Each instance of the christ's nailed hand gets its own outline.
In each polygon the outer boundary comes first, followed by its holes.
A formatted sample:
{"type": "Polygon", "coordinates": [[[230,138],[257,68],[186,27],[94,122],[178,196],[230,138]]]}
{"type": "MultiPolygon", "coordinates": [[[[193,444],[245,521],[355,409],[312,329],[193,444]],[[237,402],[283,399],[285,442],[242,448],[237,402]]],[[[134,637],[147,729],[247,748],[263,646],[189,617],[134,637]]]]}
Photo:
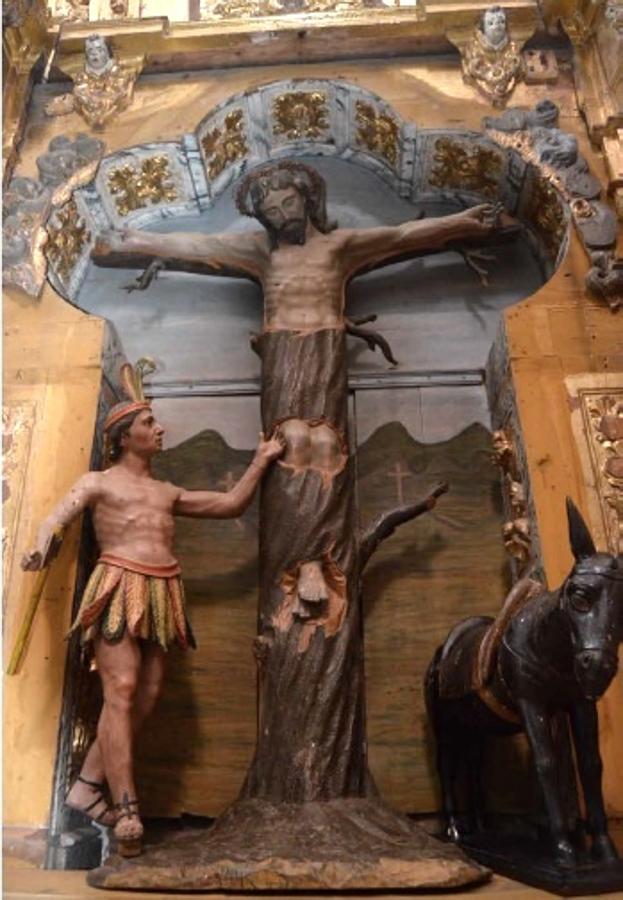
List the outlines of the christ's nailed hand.
{"type": "Polygon", "coordinates": [[[465,211],[464,215],[468,218],[472,219],[480,225],[484,233],[489,232],[498,226],[501,213],[503,212],[503,204],[499,204],[484,203],[471,208],[465,211]]]}
{"type": "Polygon", "coordinates": [[[279,431],[276,431],[271,439],[266,440],[263,433],[260,433],[260,440],[254,456],[257,460],[267,464],[281,456],[285,450],[286,444],[285,440],[279,431]]]}

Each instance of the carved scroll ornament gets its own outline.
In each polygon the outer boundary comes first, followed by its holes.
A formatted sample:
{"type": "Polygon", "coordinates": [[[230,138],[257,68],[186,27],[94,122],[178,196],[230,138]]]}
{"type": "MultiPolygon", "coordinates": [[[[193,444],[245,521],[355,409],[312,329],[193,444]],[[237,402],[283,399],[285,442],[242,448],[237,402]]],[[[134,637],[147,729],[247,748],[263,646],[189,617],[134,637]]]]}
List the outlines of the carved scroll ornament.
{"type": "Polygon", "coordinates": [[[566,202],[571,210],[574,222],[590,263],[585,282],[588,292],[602,300],[615,312],[623,303],[623,261],[616,252],[617,228],[615,213],[604,203],[600,201],[601,185],[598,179],[591,173],[587,162],[580,153],[576,137],[557,128],[558,109],[552,101],[544,100],[531,111],[510,109],[497,118],[489,117],[482,120],[489,134],[499,145],[514,149],[526,162],[531,163],[538,172],[526,212],[541,235],[551,258],[556,258],[566,227],[566,219],[561,200],[566,202]]]}

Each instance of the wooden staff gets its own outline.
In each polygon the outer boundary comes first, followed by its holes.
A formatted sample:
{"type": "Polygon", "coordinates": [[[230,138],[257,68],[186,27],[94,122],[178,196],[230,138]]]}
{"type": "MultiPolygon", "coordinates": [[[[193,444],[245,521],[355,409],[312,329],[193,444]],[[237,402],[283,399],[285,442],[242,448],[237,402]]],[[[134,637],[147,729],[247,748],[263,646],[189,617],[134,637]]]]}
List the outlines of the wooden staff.
{"type": "MultiPolygon", "coordinates": [[[[43,592],[49,569],[49,564],[38,571],[25,614],[20,627],[6,671],[7,676],[17,674],[24,655],[36,612],[43,592]]],[[[58,547],[62,539],[63,529],[58,527],[54,532],[51,543],[58,547]]]]}

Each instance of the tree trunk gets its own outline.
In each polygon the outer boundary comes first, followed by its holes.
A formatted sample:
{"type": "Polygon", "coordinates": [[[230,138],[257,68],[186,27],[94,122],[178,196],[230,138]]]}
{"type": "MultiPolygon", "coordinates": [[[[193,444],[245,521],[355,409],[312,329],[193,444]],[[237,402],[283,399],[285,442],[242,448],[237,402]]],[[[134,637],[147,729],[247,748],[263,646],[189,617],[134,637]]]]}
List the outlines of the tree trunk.
{"type": "Polygon", "coordinates": [[[243,797],[262,797],[275,801],[298,802],[365,796],[367,780],[365,744],[362,631],[358,592],[358,535],[355,507],[354,463],[348,451],[348,405],[345,336],[343,329],[327,329],[307,334],[281,331],[264,333],[257,346],[262,359],[262,418],[264,433],[269,436],[286,419],[308,423],[311,433],[321,422],[334,428],[339,452],[326,469],[277,463],[263,481],[260,505],[260,593],[258,654],[260,687],[259,731],[256,753],[243,792],[243,797]],[[316,610],[296,596],[296,576],[303,562],[322,560],[322,571],[331,595],[329,601],[316,610]]]}

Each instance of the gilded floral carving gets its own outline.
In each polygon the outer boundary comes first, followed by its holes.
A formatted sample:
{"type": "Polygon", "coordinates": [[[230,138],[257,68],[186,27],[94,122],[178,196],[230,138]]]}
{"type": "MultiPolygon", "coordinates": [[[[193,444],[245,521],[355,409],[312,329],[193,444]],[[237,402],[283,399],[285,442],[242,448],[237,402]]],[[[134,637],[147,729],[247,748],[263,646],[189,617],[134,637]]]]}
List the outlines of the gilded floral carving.
{"type": "Polygon", "coordinates": [[[503,157],[493,150],[479,145],[469,147],[445,137],[437,139],[433,156],[434,164],[429,180],[431,184],[437,187],[477,191],[489,197],[496,195],[503,164],[503,157]]]}
{"type": "Polygon", "coordinates": [[[508,518],[501,528],[505,548],[516,562],[519,574],[525,571],[532,558],[532,542],[527,500],[525,489],[521,476],[514,439],[509,427],[495,431],[492,436],[493,446],[492,461],[500,468],[503,478],[503,491],[508,518]]]}
{"type": "Polygon", "coordinates": [[[526,217],[535,227],[542,239],[550,259],[556,260],[567,226],[563,205],[559,193],[548,179],[539,175],[534,180],[525,212],[526,217]]]}
{"type": "Polygon", "coordinates": [[[327,99],[325,94],[319,91],[307,92],[300,91],[279,95],[273,102],[273,113],[274,119],[273,130],[274,134],[283,134],[290,139],[316,138],[329,129],[327,99]]]}
{"type": "Polygon", "coordinates": [[[80,215],[75,201],[72,199],[56,213],[47,228],[48,239],[46,243],[44,252],[48,262],[64,282],[68,280],[86,244],[90,241],[91,235],[84,220],[80,215]]]}
{"type": "Polygon", "coordinates": [[[393,167],[397,164],[399,152],[399,126],[393,117],[374,108],[371,104],[358,100],[356,104],[356,120],[358,127],[357,142],[372,152],[384,157],[393,167]]]}
{"type": "Polygon", "coordinates": [[[174,202],[178,197],[178,190],[170,174],[169,159],[165,156],[156,156],[141,160],[135,164],[127,164],[109,172],[108,177],[108,189],[115,198],[117,212],[124,217],[133,211],[152,205],[174,202]]]}
{"type": "Polygon", "coordinates": [[[208,166],[208,174],[211,179],[215,178],[230,164],[245,157],[248,152],[244,127],[244,115],[242,110],[235,110],[227,114],[221,126],[214,128],[203,137],[201,142],[208,166]]]}
{"type": "Polygon", "coordinates": [[[203,20],[218,19],[237,19],[281,16],[295,14],[301,14],[335,12],[366,12],[372,7],[385,9],[386,7],[382,0],[200,0],[200,15],[203,20]]]}
{"type": "Polygon", "coordinates": [[[584,397],[591,427],[590,436],[591,451],[597,472],[597,487],[603,509],[609,546],[613,553],[623,553],[623,389],[600,394],[593,394],[584,397]]]}

